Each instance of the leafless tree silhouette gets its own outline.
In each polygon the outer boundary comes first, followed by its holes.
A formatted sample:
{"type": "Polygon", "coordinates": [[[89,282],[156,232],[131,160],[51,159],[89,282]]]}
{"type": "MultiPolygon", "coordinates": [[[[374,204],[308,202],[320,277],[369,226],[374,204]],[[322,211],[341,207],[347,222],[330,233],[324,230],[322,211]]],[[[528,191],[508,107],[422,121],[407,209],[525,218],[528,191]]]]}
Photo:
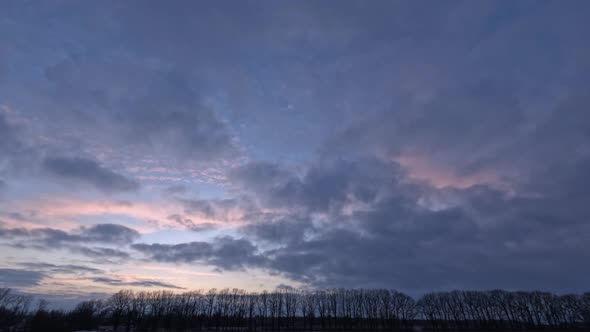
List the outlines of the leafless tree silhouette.
{"type": "Polygon", "coordinates": [[[116,330],[134,331],[165,330],[208,331],[402,331],[420,326],[426,330],[441,331],[571,331],[575,330],[584,331],[590,329],[590,293],[561,295],[538,291],[528,292],[510,292],[501,290],[436,292],[425,294],[417,301],[399,291],[382,289],[334,289],[311,291],[284,289],[271,292],[251,293],[239,289],[197,290],[178,294],[170,291],[140,291],[122,290],[103,300],[84,301],[68,312],[56,310],[48,311],[46,302],[40,301],[36,309],[31,309],[32,297],[15,293],[3,287],[0,291],[0,331],[73,331],[79,329],[94,329],[101,325],[109,325],[116,330]]]}

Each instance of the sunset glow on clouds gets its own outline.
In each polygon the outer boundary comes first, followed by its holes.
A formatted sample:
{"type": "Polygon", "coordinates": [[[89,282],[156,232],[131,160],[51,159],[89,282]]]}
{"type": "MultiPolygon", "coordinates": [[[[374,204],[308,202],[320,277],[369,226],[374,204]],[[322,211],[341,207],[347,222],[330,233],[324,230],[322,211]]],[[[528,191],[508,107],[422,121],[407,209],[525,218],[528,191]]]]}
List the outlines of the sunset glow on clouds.
{"type": "Polygon", "coordinates": [[[481,173],[463,175],[457,174],[457,172],[444,166],[433,165],[427,158],[412,156],[401,155],[393,159],[408,171],[408,176],[410,180],[424,181],[436,188],[441,189],[447,187],[465,189],[477,185],[483,185],[500,186],[501,184],[497,176],[489,172],[482,171],[481,173]]]}
{"type": "Polygon", "coordinates": [[[559,292],[580,292],[587,284],[590,227],[589,216],[590,123],[588,81],[590,50],[587,40],[589,6],[586,1],[452,2],[329,1],[259,2],[36,2],[9,1],[0,3],[0,286],[45,296],[59,303],[58,294],[71,300],[107,294],[121,288],[173,290],[234,287],[252,290],[273,289],[280,285],[308,288],[337,287],[392,287],[412,294],[445,289],[541,289],[559,292]]]}

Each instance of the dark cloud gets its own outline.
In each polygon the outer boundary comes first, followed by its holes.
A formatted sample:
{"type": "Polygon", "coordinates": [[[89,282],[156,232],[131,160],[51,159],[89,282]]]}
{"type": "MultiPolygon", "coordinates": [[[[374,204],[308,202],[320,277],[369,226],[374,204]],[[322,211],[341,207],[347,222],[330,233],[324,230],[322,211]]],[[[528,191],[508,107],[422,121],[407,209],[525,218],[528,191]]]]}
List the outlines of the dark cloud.
{"type": "Polygon", "coordinates": [[[167,217],[167,219],[173,221],[186,228],[197,232],[211,230],[218,228],[218,225],[214,223],[194,223],[192,219],[183,216],[178,214],[174,214],[167,217]]]}
{"type": "Polygon", "coordinates": [[[5,172],[17,173],[23,168],[30,169],[30,163],[34,163],[36,152],[32,146],[23,137],[27,133],[25,129],[22,125],[10,121],[7,115],[3,111],[4,106],[0,104],[0,174],[7,173],[5,172]]]}
{"type": "MultiPolygon", "coordinates": [[[[125,56],[104,52],[90,54],[73,52],[65,58],[45,68],[45,77],[51,84],[50,93],[43,96],[51,103],[59,103],[63,108],[57,113],[69,115],[66,121],[73,121],[77,125],[82,127],[102,142],[119,146],[138,158],[143,154],[159,156],[161,164],[182,164],[188,161],[206,163],[226,158],[233,158],[237,151],[231,130],[219,117],[213,108],[202,98],[199,85],[195,84],[194,77],[183,69],[142,60],[131,54],[125,56]],[[83,84],[90,75],[96,78],[91,84],[83,84]],[[83,125],[90,122],[91,126],[83,125]]],[[[85,141],[90,146],[95,145],[90,141],[85,141]]]]}
{"type": "Polygon", "coordinates": [[[415,201],[393,196],[382,199],[364,211],[357,211],[349,218],[354,223],[346,227],[327,227],[314,231],[308,239],[302,240],[299,232],[288,233],[280,231],[273,222],[247,227],[246,231],[260,236],[280,247],[263,253],[266,267],[291,279],[319,287],[389,287],[393,286],[412,292],[419,292],[435,289],[469,288],[548,289],[560,292],[570,292],[584,287],[584,277],[589,271],[584,263],[590,255],[580,234],[587,234],[590,230],[583,216],[589,212],[586,203],[539,198],[512,197],[484,186],[445,193],[454,198],[454,205],[434,210],[422,206],[415,201]],[[568,270],[568,274],[553,268],[557,261],[568,270]]]}
{"type": "Polygon", "coordinates": [[[121,244],[132,243],[141,236],[136,230],[121,225],[113,224],[98,224],[90,227],[83,227],[80,231],[80,235],[83,239],[83,241],[106,243],[116,243],[121,244]]]}
{"type": "Polygon", "coordinates": [[[271,216],[263,214],[254,218],[247,218],[251,220],[256,219],[251,223],[241,228],[241,231],[259,241],[264,241],[276,244],[285,244],[303,241],[306,233],[311,233],[314,227],[307,216],[299,216],[295,215],[291,216],[286,216],[282,215],[276,216],[271,216]]]}
{"type": "Polygon", "coordinates": [[[0,181],[0,201],[2,200],[3,196],[3,192],[7,186],[6,182],[4,182],[1,178],[0,181]]]}
{"type": "Polygon", "coordinates": [[[116,278],[100,277],[89,279],[93,281],[93,282],[110,285],[110,286],[125,287],[129,286],[142,287],[154,287],[174,289],[186,289],[181,287],[168,283],[152,280],[125,281],[121,279],[116,278]]]}
{"type": "Polygon", "coordinates": [[[206,200],[183,200],[184,205],[186,206],[185,210],[189,213],[199,215],[207,218],[211,218],[215,217],[216,212],[212,201],[206,200]]]}
{"type": "MultiPolygon", "coordinates": [[[[200,82],[208,82],[214,77],[209,65],[201,64],[188,71],[183,65],[193,56],[180,61],[175,50],[166,56],[158,46],[153,57],[145,57],[140,51],[152,46],[136,39],[146,33],[132,29],[119,30],[118,14],[104,21],[86,8],[71,4],[70,10],[79,14],[63,18],[64,28],[53,31],[64,38],[74,29],[80,48],[47,44],[38,49],[39,54],[49,50],[61,50],[64,56],[56,57],[48,54],[44,61],[38,62],[40,72],[32,73],[33,80],[46,82],[46,87],[35,86],[35,99],[22,100],[17,96],[9,100],[26,107],[28,115],[35,115],[45,124],[41,131],[47,130],[55,149],[65,151],[117,146],[115,156],[132,162],[134,158],[140,159],[147,155],[156,157],[159,164],[184,164],[189,161],[203,164],[235,157],[239,150],[234,141],[234,134],[210,100],[209,95],[203,95],[207,87],[200,82]],[[94,23],[104,27],[99,32],[77,18],[90,15],[94,23]],[[130,45],[122,47],[108,47],[93,51],[97,42],[106,46],[112,42],[130,45]]],[[[6,10],[6,21],[14,21],[12,34],[4,36],[11,40],[4,46],[14,52],[2,52],[14,60],[25,54],[16,39],[8,37],[17,33],[27,39],[35,37],[28,34],[27,27],[40,19],[35,17],[48,8],[39,8],[40,12],[24,14],[20,11],[6,10]]],[[[148,18],[126,6],[110,9],[126,17],[123,22],[131,22],[151,31],[155,40],[165,43],[168,37],[161,38],[157,36],[185,34],[184,30],[171,32],[168,25],[160,20],[150,23],[148,18]],[[162,26],[152,31],[152,24],[162,26]]],[[[189,25],[202,24],[185,16],[182,8],[169,8],[180,16],[176,22],[189,25]]],[[[201,47],[198,53],[188,52],[201,58],[205,49],[218,55],[229,53],[215,47],[201,47]]],[[[159,6],[148,5],[145,12],[160,12],[159,6]]],[[[213,35],[205,34],[199,37],[219,42],[213,35]]],[[[29,51],[38,48],[31,43],[29,51]]],[[[7,74],[15,73],[10,69],[7,74]]]]}
{"type": "Polygon", "coordinates": [[[92,258],[95,258],[97,263],[106,264],[115,264],[123,260],[129,259],[132,256],[127,252],[122,250],[110,248],[102,247],[95,247],[73,246],[68,247],[71,251],[79,253],[92,258]]]}
{"type": "Polygon", "coordinates": [[[88,273],[97,274],[101,274],[105,272],[102,270],[85,266],[69,264],[63,265],[59,265],[47,263],[28,262],[24,262],[17,265],[25,267],[30,270],[41,271],[51,273],[79,274],[84,274],[88,273]]]}
{"type": "Polygon", "coordinates": [[[0,284],[3,287],[29,287],[38,285],[42,281],[45,276],[44,274],[40,272],[23,270],[13,269],[8,269],[2,268],[0,271],[0,284]]]}
{"type": "Polygon", "coordinates": [[[165,187],[165,192],[169,194],[183,194],[187,192],[188,190],[186,186],[180,185],[174,185],[166,188],[165,187]]]}
{"type": "MultiPolygon", "coordinates": [[[[350,161],[336,160],[318,163],[298,175],[276,164],[249,164],[235,171],[232,179],[258,197],[264,208],[288,210],[274,214],[264,214],[248,219],[253,222],[240,230],[255,240],[271,244],[274,248],[261,253],[266,259],[259,266],[297,281],[318,287],[396,287],[414,293],[435,289],[471,288],[548,289],[560,292],[572,292],[584,287],[584,277],[589,271],[583,262],[590,256],[583,239],[590,230],[586,221],[588,197],[582,185],[572,191],[586,177],[582,167],[584,158],[578,157],[568,166],[550,167],[551,173],[528,184],[552,184],[552,189],[516,192],[480,184],[465,188],[438,188],[410,179],[404,169],[395,162],[385,162],[363,158],[350,161]],[[567,267],[568,274],[554,268],[556,262],[567,267]]],[[[548,169],[546,163],[535,169],[548,169]]],[[[576,140],[579,146],[587,144],[576,140]]]]}
{"type": "Polygon", "coordinates": [[[138,232],[124,226],[112,224],[99,224],[88,227],[83,227],[75,231],[70,232],[49,228],[26,229],[22,228],[6,228],[0,224],[0,239],[5,244],[19,248],[31,248],[39,250],[43,250],[66,249],[72,252],[81,254],[96,259],[99,263],[112,262],[129,259],[131,257],[128,252],[121,250],[121,247],[132,243],[140,236],[138,232]],[[107,246],[115,246],[118,248],[112,248],[107,246]]]}
{"type": "Polygon", "coordinates": [[[135,141],[148,144],[159,152],[163,152],[172,147],[180,152],[183,158],[192,158],[208,160],[231,156],[230,153],[234,152],[230,134],[225,124],[221,122],[207,106],[202,103],[198,96],[198,92],[193,90],[182,76],[174,74],[167,74],[155,81],[153,86],[149,87],[145,95],[131,102],[126,108],[116,115],[116,120],[129,124],[127,128],[129,136],[128,140],[135,143],[135,141]]]}
{"type": "Polygon", "coordinates": [[[175,262],[192,263],[194,262],[206,264],[226,270],[238,270],[250,266],[255,266],[264,264],[265,258],[259,255],[257,247],[245,239],[235,239],[227,236],[217,238],[212,242],[192,242],[173,245],[163,244],[133,244],[132,248],[148,256],[149,259],[161,262],[175,262]]]}
{"type": "Polygon", "coordinates": [[[341,159],[321,161],[313,165],[302,174],[298,174],[277,164],[261,162],[249,163],[234,170],[231,175],[232,181],[243,189],[252,192],[256,192],[256,197],[262,200],[262,203],[277,207],[299,208],[307,212],[327,212],[331,210],[338,212],[347,204],[354,202],[368,203],[375,199],[379,189],[378,184],[387,184],[393,186],[402,186],[398,180],[402,171],[396,163],[385,162],[372,158],[362,158],[364,159],[350,160],[341,159]]]}
{"type": "Polygon", "coordinates": [[[150,258],[156,261],[169,262],[192,262],[204,259],[212,254],[212,245],[205,242],[189,242],[191,243],[186,243],[174,245],[160,244],[135,244],[131,247],[141,252],[148,254],[150,258]]]}
{"type": "Polygon", "coordinates": [[[547,114],[545,118],[537,122],[535,128],[518,140],[513,141],[511,148],[504,155],[499,157],[506,163],[508,158],[516,167],[522,170],[519,177],[513,181],[518,190],[534,195],[557,196],[576,198],[581,198],[588,195],[587,188],[584,184],[588,178],[588,173],[586,169],[590,163],[590,154],[588,147],[590,140],[588,133],[590,129],[590,119],[585,110],[590,98],[590,93],[577,93],[562,100],[547,114]]]}
{"type": "Polygon", "coordinates": [[[231,219],[232,212],[236,212],[241,213],[256,209],[253,201],[246,197],[235,197],[237,198],[219,199],[180,199],[179,202],[184,206],[184,211],[187,215],[214,220],[223,221],[227,221],[231,219]]]}
{"type": "Polygon", "coordinates": [[[98,224],[90,227],[83,227],[76,231],[68,232],[56,229],[48,228],[37,228],[33,229],[15,228],[8,228],[0,226],[0,236],[9,239],[19,237],[28,238],[29,240],[44,244],[48,247],[59,246],[60,244],[77,243],[92,243],[115,244],[127,244],[132,242],[139,237],[139,232],[121,225],[111,224],[98,224]]]}
{"type": "Polygon", "coordinates": [[[173,245],[139,244],[133,247],[146,254],[153,260],[165,262],[196,262],[228,269],[258,267],[316,287],[397,287],[414,293],[434,289],[473,288],[491,288],[526,289],[541,288],[559,291],[573,291],[584,285],[583,275],[588,272],[582,263],[589,254],[577,233],[584,234],[589,231],[582,221],[576,220],[578,213],[587,213],[587,208],[579,204],[579,211],[566,211],[559,206],[574,207],[571,202],[514,196],[482,185],[464,189],[437,189],[429,187],[399,185],[395,183],[374,181],[372,191],[380,193],[366,201],[369,206],[346,215],[339,210],[330,209],[330,220],[341,218],[341,223],[312,226],[313,214],[296,216],[258,215],[251,224],[243,227],[242,231],[257,241],[263,241],[275,248],[263,251],[244,240],[225,239],[217,242],[197,242],[173,245]],[[562,275],[551,267],[555,259],[560,261],[576,274],[562,275]],[[442,204],[429,206],[425,197],[438,197],[442,204]],[[537,209],[539,205],[545,206],[544,212],[537,209]]]}
{"type": "Polygon", "coordinates": [[[90,184],[98,189],[106,192],[133,191],[137,190],[140,186],[137,182],[122,175],[114,172],[104,167],[96,161],[78,157],[71,158],[67,157],[49,157],[44,160],[43,164],[43,168],[51,174],[63,179],[75,181],[86,184],[90,184]]]}
{"type": "Polygon", "coordinates": [[[275,288],[278,290],[290,291],[291,292],[296,291],[296,288],[292,286],[285,284],[280,284],[275,288]]]}
{"type": "MultiPolygon", "coordinates": [[[[17,124],[10,123],[1,111],[0,113],[0,141],[0,172],[12,175],[36,175],[39,168],[56,179],[68,181],[72,183],[79,183],[93,186],[104,192],[136,191],[139,187],[138,182],[106,168],[95,160],[79,157],[61,157],[55,156],[41,157],[53,153],[48,151],[60,150],[60,147],[36,138],[38,134],[32,132],[33,128],[30,120],[25,117],[17,124]]],[[[75,151],[80,149],[73,147],[67,147],[66,150],[75,151]]],[[[22,115],[14,115],[22,117],[22,115]]]]}
{"type": "Polygon", "coordinates": [[[0,154],[3,159],[12,155],[19,153],[22,148],[22,144],[18,138],[18,128],[14,125],[8,122],[8,120],[4,114],[0,111],[0,154]]]}

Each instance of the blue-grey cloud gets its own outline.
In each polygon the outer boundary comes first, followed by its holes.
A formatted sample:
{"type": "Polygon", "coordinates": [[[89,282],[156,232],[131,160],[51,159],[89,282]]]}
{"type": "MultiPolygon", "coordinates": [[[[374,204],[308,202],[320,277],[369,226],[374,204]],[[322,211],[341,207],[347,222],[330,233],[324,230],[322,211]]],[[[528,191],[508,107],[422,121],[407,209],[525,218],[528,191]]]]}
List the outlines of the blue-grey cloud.
{"type": "Polygon", "coordinates": [[[6,182],[1,179],[0,180],[0,200],[2,200],[3,196],[3,192],[6,188],[7,186],[6,182]]]}
{"type": "MultiPolygon", "coordinates": [[[[141,236],[137,231],[121,225],[109,224],[99,224],[88,227],[83,227],[77,230],[69,232],[51,228],[39,228],[35,229],[13,228],[6,227],[0,224],[0,243],[6,245],[18,248],[29,248],[39,250],[46,250],[65,249],[94,259],[99,263],[110,263],[131,258],[130,254],[124,250],[124,246],[131,244],[141,236]]],[[[75,268],[72,264],[69,268],[75,268]]]]}
{"type": "Polygon", "coordinates": [[[85,266],[72,264],[60,265],[47,263],[31,262],[23,262],[18,264],[20,266],[26,267],[30,269],[40,270],[44,270],[52,272],[67,273],[102,273],[102,270],[85,266]]]}
{"type": "Polygon", "coordinates": [[[196,232],[203,231],[212,230],[218,228],[219,225],[212,223],[196,223],[190,218],[177,214],[173,214],[169,216],[168,215],[167,219],[176,223],[186,228],[196,232]]]}
{"type": "Polygon", "coordinates": [[[36,153],[34,148],[24,139],[25,133],[24,128],[20,125],[9,119],[0,108],[0,174],[5,174],[8,172],[17,172],[22,168],[28,168],[30,163],[34,163],[36,153]]]}
{"type": "Polygon", "coordinates": [[[22,148],[22,144],[18,138],[18,130],[15,125],[9,123],[5,115],[0,112],[0,155],[2,155],[2,158],[10,157],[11,154],[15,154],[19,152],[22,148]]]}
{"type": "Polygon", "coordinates": [[[186,186],[180,185],[173,185],[166,188],[165,188],[164,192],[168,194],[183,194],[187,192],[188,190],[186,186]]]}
{"type": "Polygon", "coordinates": [[[247,220],[252,221],[240,230],[257,241],[269,242],[273,244],[287,244],[300,242],[304,240],[306,233],[314,233],[314,227],[307,216],[289,215],[274,215],[263,214],[256,216],[248,216],[247,220]]]}
{"type": "Polygon", "coordinates": [[[140,243],[132,245],[132,248],[146,255],[149,259],[160,262],[175,262],[192,263],[196,262],[211,265],[226,270],[238,270],[253,266],[263,265],[265,261],[264,257],[259,255],[257,247],[249,241],[245,239],[236,239],[226,236],[217,238],[211,242],[191,242],[172,245],[164,244],[146,244],[140,243]]]}
{"type": "Polygon", "coordinates": [[[227,221],[230,217],[231,213],[235,211],[241,211],[245,212],[255,209],[255,205],[251,198],[245,197],[235,197],[237,198],[215,199],[179,199],[179,203],[181,203],[184,208],[184,213],[190,216],[195,216],[208,219],[223,221],[227,221]]]}
{"type": "Polygon", "coordinates": [[[113,224],[99,224],[89,227],[83,227],[80,232],[80,236],[83,241],[106,243],[120,243],[122,244],[131,243],[139,238],[140,234],[135,230],[121,225],[113,224]]]}
{"type": "Polygon", "coordinates": [[[90,247],[78,245],[79,246],[68,246],[67,248],[73,252],[78,253],[91,258],[94,258],[96,263],[105,264],[117,264],[117,263],[131,258],[131,255],[126,251],[120,249],[116,249],[105,247],[90,247]]]}
{"type": "Polygon", "coordinates": [[[125,226],[113,224],[99,224],[88,227],[83,227],[76,231],[68,232],[61,230],[50,228],[37,228],[33,229],[15,228],[9,228],[5,227],[0,224],[0,236],[6,238],[24,237],[38,241],[41,241],[49,246],[65,243],[94,243],[117,244],[126,244],[131,243],[140,237],[138,232],[125,226]]]}
{"type": "Polygon", "coordinates": [[[110,286],[125,287],[131,286],[140,287],[153,287],[175,289],[186,289],[172,284],[154,280],[125,281],[121,279],[117,278],[103,277],[90,278],[93,282],[110,285],[110,286]]]}
{"type": "MultiPolygon", "coordinates": [[[[191,75],[181,69],[147,63],[134,56],[123,57],[108,53],[102,54],[73,54],[45,69],[45,78],[53,85],[53,92],[43,97],[63,105],[64,109],[58,112],[66,115],[66,121],[74,121],[74,125],[96,138],[102,143],[119,146],[135,157],[140,158],[142,154],[157,155],[163,164],[176,164],[188,161],[206,163],[225,158],[233,158],[238,151],[233,140],[232,132],[200,95],[199,86],[191,80],[191,75]],[[101,77],[90,85],[83,83],[88,76],[101,77]],[[99,108],[100,112],[92,111],[99,108]]],[[[81,142],[93,147],[95,142],[82,138],[81,142]]],[[[121,159],[129,156],[120,155],[121,159]]]]}
{"type": "Polygon", "coordinates": [[[253,239],[272,243],[277,247],[262,253],[267,259],[259,266],[302,282],[320,287],[340,286],[349,287],[387,287],[392,285],[411,292],[439,289],[468,288],[549,289],[561,292],[575,291],[584,287],[584,275],[589,272],[583,263],[590,254],[581,235],[590,231],[584,217],[588,212],[584,191],[576,191],[567,196],[563,194],[576,186],[572,179],[583,180],[586,173],[568,168],[552,168],[555,176],[531,182],[540,184],[548,181],[556,186],[554,190],[536,191],[536,195],[530,196],[528,191],[515,194],[480,184],[465,188],[436,188],[427,184],[409,181],[400,165],[360,160],[353,163],[331,162],[318,164],[299,176],[284,170],[278,171],[279,165],[248,165],[234,174],[236,181],[245,181],[245,186],[260,198],[264,207],[300,211],[297,220],[288,215],[264,215],[241,230],[253,239]],[[331,222],[314,225],[314,215],[320,211],[331,222]],[[362,207],[347,213],[343,207],[354,202],[362,203],[362,207]],[[552,267],[558,261],[574,273],[564,273],[552,267]],[[362,184],[362,191],[354,184],[362,184]]]}
{"type": "MultiPolygon", "coordinates": [[[[249,163],[233,170],[231,174],[232,181],[244,190],[256,192],[257,196],[263,203],[281,207],[300,208],[308,212],[326,212],[332,210],[338,211],[352,201],[370,202],[374,200],[380,188],[376,185],[385,183],[402,188],[403,184],[396,180],[401,176],[401,171],[397,163],[384,162],[374,158],[365,158],[353,160],[348,160],[340,159],[322,161],[310,166],[304,174],[298,174],[277,164],[261,162],[249,163]]],[[[404,189],[410,192],[412,187],[408,186],[404,189]]]]}
{"type": "Polygon", "coordinates": [[[64,157],[49,157],[44,160],[43,165],[44,169],[51,174],[63,179],[69,180],[86,184],[90,184],[100,190],[108,192],[127,191],[133,191],[139,189],[139,184],[135,181],[112,171],[106,168],[99,163],[93,160],[77,157],[72,158],[64,157]]]}
{"type": "Polygon", "coordinates": [[[10,269],[2,268],[0,271],[0,285],[3,287],[29,287],[38,285],[45,277],[44,273],[33,271],[14,269],[10,269]]]}

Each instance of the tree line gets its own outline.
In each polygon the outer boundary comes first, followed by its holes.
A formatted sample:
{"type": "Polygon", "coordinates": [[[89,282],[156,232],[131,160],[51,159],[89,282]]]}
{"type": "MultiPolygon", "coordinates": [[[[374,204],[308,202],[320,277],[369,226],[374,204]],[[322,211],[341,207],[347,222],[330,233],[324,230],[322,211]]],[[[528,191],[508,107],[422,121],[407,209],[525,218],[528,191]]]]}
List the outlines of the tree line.
{"type": "Polygon", "coordinates": [[[147,331],[159,329],[174,331],[400,331],[420,328],[435,331],[493,331],[590,330],[590,293],[565,295],[557,295],[547,292],[512,292],[500,290],[482,291],[459,291],[427,293],[417,300],[398,291],[381,289],[336,289],[309,291],[286,289],[269,292],[253,293],[238,289],[224,289],[198,290],[180,293],[162,290],[158,291],[142,291],[122,290],[105,299],[80,302],[72,311],[48,310],[46,301],[40,300],[36,304],[31,296],[17,294],[9,289],[0,289],[0,331],[68,331],[97,329],[101,326],[110,326],[113,330],[136,331],[147,331]]]}

